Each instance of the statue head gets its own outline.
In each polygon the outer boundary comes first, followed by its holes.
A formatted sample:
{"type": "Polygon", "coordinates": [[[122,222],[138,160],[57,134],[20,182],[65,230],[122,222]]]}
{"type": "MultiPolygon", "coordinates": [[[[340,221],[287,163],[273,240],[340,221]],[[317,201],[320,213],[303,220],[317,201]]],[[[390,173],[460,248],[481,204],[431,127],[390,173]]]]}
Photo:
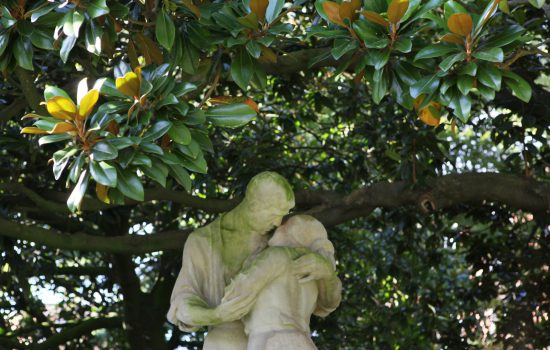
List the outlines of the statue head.
{"type": "Polygon", "coordinates": [[[297,248],[307,248],[321,255],[331,262],[335,267],[334,247],[328,239],[327,232],[322,223],[313,217],[308,215],[295,215],[288,219],[285,224],[278,227],[273,236],[268,243],[269,246],[281,246],[297,248]]]}
{"type": "Polygon", "coordinates": [[[280,175],[274,172],[262,172],[252,178],[247,186],[244,200],[241,204],[243,211],[247,216],[246,220],[248,225],[255,230],[262,233],[266,233],[272,228],[280,225],[284,216],[288,214],[289,210],[293,208],[295,204],[294,192],[286,179],[280,175]]]}

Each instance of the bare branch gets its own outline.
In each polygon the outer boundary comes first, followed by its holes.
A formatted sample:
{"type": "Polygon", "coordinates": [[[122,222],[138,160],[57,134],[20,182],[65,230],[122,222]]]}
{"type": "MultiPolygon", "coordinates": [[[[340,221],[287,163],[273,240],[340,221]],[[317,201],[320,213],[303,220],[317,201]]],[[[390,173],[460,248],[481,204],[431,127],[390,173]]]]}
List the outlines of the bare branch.
{"type": "Polygon", "coordinates": [[[50,337],[43,342],[38,344],[31,348],[34,350],[51,349],[72,340],[76,339],[93,331],[98,329],[113,328],[122,328],[122,321],[121,317],[115,316],[113,317],[91,318],[84,320],[77,324],[71,327],[69,327],[58,333],[50,337]]]}
{"type": "MultiPolygon", "coordinates": [[[[405,182],[380,182],[357,190],[344,197],[333,192],[321,191],[301,191],[296,194],[298,207],[301,211],[315,216],[328,227],[337,225],[356,218],[367,216],[375,208],[396,208],[413,204],[421,211],[427,213],[459,204],[477,204],[487,202],[493,202],[528,211],[547,218],[550,212],[550,184],[513,175],[493,173],[466,173],[442,176],[431,180],[431,186],[425,189],[415,188],[405,182]]],[[[165,250],[181,250],[190,231],[175,231],[142,236],[138,235],[129,235],[110,237],[99,236],[80,233],[74,234],[67,234],[33,225],[25,225],[0,218],[0,235],[31,241],[54,248],[76,250],[136,254],[165,250]]],[[[218,212],[230,210],[238,203],[239,199],[223,200],[210,200],[197,198],[185,193],[162,190],[148,193],[149,200],[172,200],[181,202],[181,198],[187,198],[187,205],[210,212],[218,212]]]]}
{"type": "Polygon", "coordinates": [[[178,250],[182,249],[185,241],[190,231],[173,231],[147,235],[130,235],[107,237],[80,233],[72,234],[68,234],[34,225],[26,225],[7,220],[0,218],[0,235],[6,236],[16,239],[25,240],[45,245],[51,248],[86,251],[98,251],[111,253],[141,254],[150,252],[175,249],[178,250]]]}

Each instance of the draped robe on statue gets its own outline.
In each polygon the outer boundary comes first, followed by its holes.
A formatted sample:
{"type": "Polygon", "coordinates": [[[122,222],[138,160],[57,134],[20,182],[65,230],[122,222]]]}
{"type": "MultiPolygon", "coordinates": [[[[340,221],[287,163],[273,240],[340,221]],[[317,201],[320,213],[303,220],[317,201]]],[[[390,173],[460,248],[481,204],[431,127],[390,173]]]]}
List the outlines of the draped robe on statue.
{"type": "MultiPolygon", "coordinates": [[[[200,317],[189,311],[189,305],[200,305],[210,308],[216,307],[224,295],[224,289],[226,285],[222,257],[223,242],[221,234],[221,222],[223,215],[210,224],[195,231],[188,237],[184,249],[181,269],[171,296],[171,304],[167,317],[169,321],[178,326],[181,331],[192,332],[198,330],[202,325],[193,321],[200,317]]],[[[205,350],[246,350],[248,340],[241,321],[234,321],[209,327],[203,348],[205,350]]]]}

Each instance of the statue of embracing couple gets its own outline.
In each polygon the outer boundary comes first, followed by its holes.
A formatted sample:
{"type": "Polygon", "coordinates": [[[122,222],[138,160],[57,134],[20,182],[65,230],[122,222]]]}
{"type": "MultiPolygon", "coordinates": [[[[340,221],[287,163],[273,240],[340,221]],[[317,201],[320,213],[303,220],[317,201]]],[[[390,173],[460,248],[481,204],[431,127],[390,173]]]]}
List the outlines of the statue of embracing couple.
{"type": "Polygon", "coordinates": [[[216,220],[192,233],[185,243],[182,266],[172,293],[168,319],[183,331],[192,332],[203,326],[209,326],[203,349],[208,350],[299,350],[316,349],[310,337],[309,323],[311,314],[324,317],[337,308],[341,299],[341,283],[335,272],[334,249],[322,224],[311,216],[295,215],[281,225],[283,218],[295,204],[293,191],[286,179],[274,172],[265,172],[257,175],[248,184],[244,200],[232,210],[221,215],[216,220]],[[273,227],[278,227],[272,237],[267,234],[273,227]]]}

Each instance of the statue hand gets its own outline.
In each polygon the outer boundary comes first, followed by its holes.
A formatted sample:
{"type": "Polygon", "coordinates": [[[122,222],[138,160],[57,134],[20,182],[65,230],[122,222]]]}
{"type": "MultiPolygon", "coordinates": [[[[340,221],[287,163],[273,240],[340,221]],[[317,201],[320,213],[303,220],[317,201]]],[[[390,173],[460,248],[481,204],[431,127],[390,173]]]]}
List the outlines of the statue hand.
{"type": "Polygon", "coordinates": [[[217,318],[223,322],[227,322],[241,319],[249,312],[255,301],[254,295],[250,293],[245,293],[237,294],[233,291],[231,294],[226,294],[222,300],[221,304],[216,307],[215,312],[217,318]]]}
{"type": "Polygon", "coordinates": [[[331,265],[325,258],[320,255],[316,253],[310,253],[305,255],[304,255],[293,262],[293,270],[294,274],[298,277],[300,283],[305,283],[314,280],[318,280],[327,278],[333,275],[334,272],[331,265]]]}

